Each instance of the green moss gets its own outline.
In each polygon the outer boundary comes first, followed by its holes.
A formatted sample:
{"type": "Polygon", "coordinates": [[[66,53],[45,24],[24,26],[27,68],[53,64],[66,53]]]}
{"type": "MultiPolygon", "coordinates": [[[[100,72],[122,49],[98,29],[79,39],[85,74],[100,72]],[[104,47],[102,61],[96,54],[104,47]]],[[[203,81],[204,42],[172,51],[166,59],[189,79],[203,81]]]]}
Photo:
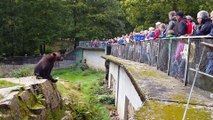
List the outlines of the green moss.
{"type": "MultiPolygon", "coordinates": [[[[136,112],[136,119],[138,120],[151,119],[155,119],[172,120],[180,120],[182,119],[185,108],[183,104],[175,104],[153,101],[147,101],[144,105],[140,110],[136,112]]],[[[191,106],[190,106],[187,113],[186,118],[186,119],[195,120],[211,120],[211,113],[205,108],[194,108],[191,106]]]]}
{"type": "Polygon", "coordinates": [[[35,105],[30,108],[33,109],[44,109],[46,107],[38,103],[35,104],[35,105]]]}
{"type": "Polygon", "coordinates": [[[21,84],[17,84],[3,80],[0,80],[0,89],[3,88],[11,87],[20,85],[21,84]]]}
{"type": "MultiPolygon", "coordinates": [[[[35,96],[32,94],[34,93],[28,92],[29,99],[26,101],[24,102],[26,102],[25,104],[28,108],[32,108],[35,104],[36,106],[37,101],[35,96]]],[[[26,93],[22,91],[20,92],[19,92],[18,96],[23,96],[21,95],[26,93]]]]}
{"type": "MultiPolygon", "coordinates": [[[[178,94],[180,95],[174,95],[173,98],[174,100],[180,102],[178,103],[182,103],[186,104],[187,102],[187,98],[189,97],[183,94],[178,94]]],[[[203,105],[201,103],[192,98],[191,97],[190,104],[194,104],[194,105],[198,104],[199,105],[203,105]]]]}
{"type": "Polygon", "coordinates": [[[62,119],[65,115],[65,110],[63,109],[61,110],[60,108],[59,110],[55,110],[53,111],[47,110],[47,120],[58,120],[62,119]]]}
{"type": "MultiPolygon", "coordinates": [[[[27,106],[23,101],[18,98],[18,96],[16,96],[16,98],[18,102],[18,103],[20,110],[19,108],[20,112],[20,115],[22,116],[18,116],[21,118],[19,119],[24,119],[28,118],[28,116],[30,113],[29,108],[28,110],[27,106]]],[[[17,113],[15,111],[12,112],[17,113]]]]}
{"type": "Polygon", "coordinates": [[[157,80],[162,80],[168,78],[168,76],[164,73],[158,72],[160,71],[149,69],[151,70],[141,70],[141,75],[144,77],[153,78],[157,80]]]}

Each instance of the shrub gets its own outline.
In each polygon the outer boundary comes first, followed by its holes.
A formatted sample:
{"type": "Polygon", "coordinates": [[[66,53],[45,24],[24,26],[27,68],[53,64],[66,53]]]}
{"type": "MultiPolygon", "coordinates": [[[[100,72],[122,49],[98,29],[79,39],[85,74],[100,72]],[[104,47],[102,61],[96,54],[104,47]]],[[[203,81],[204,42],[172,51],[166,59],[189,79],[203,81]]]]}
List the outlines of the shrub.
{"type": "Polygon", "coordinates": [[[17,70],[13,70],[13,71],[9,73],[9,77],[16,77],[16,78],[29,76],[32,75],[33,75],[33,68],[31,67],[24,67],[22,68],[17,70]]]}
{"type": "Polygon", "coordinates": [[[107,104],[107,105],[111,105],[115,103],[115,97],[111,95],[100,95],[98,98],[100,103],[107,104]]]}

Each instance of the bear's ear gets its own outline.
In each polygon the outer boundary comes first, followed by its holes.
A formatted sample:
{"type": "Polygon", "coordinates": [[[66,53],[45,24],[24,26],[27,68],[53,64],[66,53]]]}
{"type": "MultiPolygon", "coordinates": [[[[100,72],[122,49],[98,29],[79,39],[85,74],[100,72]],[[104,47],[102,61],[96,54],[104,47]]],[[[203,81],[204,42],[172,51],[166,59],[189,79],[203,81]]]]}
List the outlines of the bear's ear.
{"type": "Polygon", "coordinates": [[[52,56],[56,57],[56,53],[52,53],[52,56]]]}

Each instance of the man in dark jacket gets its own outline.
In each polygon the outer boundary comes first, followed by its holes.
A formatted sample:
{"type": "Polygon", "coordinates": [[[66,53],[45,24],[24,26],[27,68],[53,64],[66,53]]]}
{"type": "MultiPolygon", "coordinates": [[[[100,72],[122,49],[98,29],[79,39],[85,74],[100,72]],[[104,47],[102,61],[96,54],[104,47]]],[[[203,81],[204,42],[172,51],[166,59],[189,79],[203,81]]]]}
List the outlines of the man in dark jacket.
{"type": "Polygon", "coordinates": [[[209,15],[207,11],[201,10],[203,11],[198,12],[197,16],[197,20],[199,24],[196,31],[196,35],[206,35],[210,33],[212,25],[211,18],[210,20],[209,15]]]}
{"type": "Polygon", "coordinates": [[[186,35],[187,31],[187,22],[185,18],[184,17],[184,13],[182,12],[177,12],[176,15],[176,19],[178,23],[178,32],[177,36],[179,36],[186,35]]]}

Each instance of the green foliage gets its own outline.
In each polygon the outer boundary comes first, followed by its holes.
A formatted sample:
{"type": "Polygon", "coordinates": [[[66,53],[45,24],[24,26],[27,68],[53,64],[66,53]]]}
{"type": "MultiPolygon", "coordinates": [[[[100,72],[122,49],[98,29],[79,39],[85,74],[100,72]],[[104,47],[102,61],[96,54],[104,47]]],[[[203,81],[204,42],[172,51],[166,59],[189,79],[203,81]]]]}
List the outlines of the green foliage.
{"type": "Polygon", "coordinates": [[[103,95],[99,96],[99,98],[100,103],[111,105],[109,104],[112,104],[112,106],[115,102],[115,97],[114,96],[106,95],[103,95]]]}
{"type": "Polygon", "coordinates": [[[9,74],[10,77],[16,77],[16,78],[29,76],[33,74],[32,71],[33,73],[33,68],[31,67],[24,67],[17,70],[14,70],[11,72],[9,74]]]}
{"type": "Polygon", "coordinates": [[[194,17],[195,18],[198,11],[202,10],[206,10],[210,13],[213,9],[212,5],[213,1],[208,0],[204,1],[200,0],[163,0],[159,1],[153,0],[123,0],[125,1],[121,1],[121,5],[124,10],[125,11],[127,20],[129,21],[131,25],[138,29],[147,29],[152,26],[154,27],[156,22],[159,21],[166,23],[167,23],[168,17],[168,12],[172,10],[179,11],[183,11],[186,15],[190,15],[194,17]]]}
{"type": "Polygon", "coordinates": [[[26,54],[31,55],[35,53],[39,50],[40,52],[44,52],[46,45],[52,45],[56,41],[69,38],[69,40],[89,40],[93,38],[100,38],[113,37],[125,32],[124,27],[127,22],[125,18],[124,13],[120,6],[119,2],[116,0],[100,0],[96,1],[88,0],[90,1],[80,0],[32,0],[1,0],[0,3],[0,53],[4,53],[8,56],[19,55],[24,55],[26,54]]]}
{"type": "Polygon", "coordinates": [[[3,88],[11,87],[14,86],[18,86],[20,84],[17,84],[3,80],[0,80],[0,89],[3,88]]]}
{"type": "Polygon", "coordinates": [[[46,101],[45,100],[45,99],[42,94],[39,94],[35,96],[36,98],[37,103],[41,104],[46,101]]]}

